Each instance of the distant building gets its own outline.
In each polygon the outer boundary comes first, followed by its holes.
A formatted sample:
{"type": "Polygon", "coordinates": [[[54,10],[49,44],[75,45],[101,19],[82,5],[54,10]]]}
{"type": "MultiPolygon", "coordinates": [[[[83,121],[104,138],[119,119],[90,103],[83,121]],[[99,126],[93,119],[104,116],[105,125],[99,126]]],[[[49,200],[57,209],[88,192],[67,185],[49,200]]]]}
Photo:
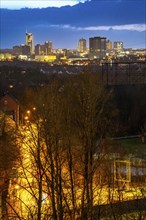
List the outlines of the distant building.
{"type": "Polygon", "coordinates": [[[106,49],[106,38],[105,37],[101,37],[100,39],[101,43],[100,41],[100,46],[101,54],[104,55],[105,55],[106,49]]]}
{"type": "Polygon", "coordinates": [[[90,53],[95,55],[98,56],[104,56],[106,52],[106,38],[104,37],[100,37],[96,36],[98,37],[89,38],[89,51],[90,53]]]}
{"type": "Polygon", "coordinates": [[[79,40],[78,45],[78,51],[79,53],[83,53],[86,52],[87,49],[86,44],[86,40],[82,38],[82,39],[79,40]]]}
{"type": "Polygon", "coordinates": [[[45,45],[43,44],[41,45],[40,46],[40,55],[45,55],[45,45]]]}
{"type": "Polygon", "coordinates": [[[36,61],[45,62],[53,62],[57,59],[56,55],[36,55],[35,58],[36,61]]]}
{"type": "Polygon", "coordinates": [[[35,45],[35,55],[41,55],[41,46],[42,45],[39,44],[35,45]]]}
{"type": "Polygon", "coordinates": [[[52,42],[50,41],[46,41],[45,43],[41,45],[42,44],[37,44],[35,47],[35,54],[36,56],[41,55],[50,55],[52,52],[52,42]]]}
{"type": "Polygon", "coordinates": [[[27,56],[31,55],[30,46],[23,44],[21,46],[21,55],[27,55],[27,56]]]}
{"type": "Polygon", "coordinates": [[[18,55],[22,54],[22,51],[21,46],[13,46],[13,53],[14,55],[18,55]]]}
{"type": "Polygon", "coordinates": [[[112,42],[113,41],[107,40],[106,43],[106,50],[112,50],[113,49],[112,42]]]}
{"type": "Polygon", "coordinates": [[[44,45],[44,55],[48,55],[51,54],[52,50],[52,42],[50,41],[46,41],[44,45]]]}
{"type": "Polygon", "coordinates": [[[34,38],[32,33],[26,33],[26,46],[29,46],[30,48],[30,53],[33,54],[34,52],[34,38]]]}
{"type": "Polygon", "coordinates": [[[119,51],[123,50],[123,42],[119,41],[118,42],[114,42],[114,50],[119,51]]]}
{"type": "Polygon", "coordinates": [[[93,38],[89,38],[89,49],[90,53],[93,53],[100,52],[100,37],[95,37],[93,38]]]}
{"type": "Polygon", "coordinates": [[[21,54],[19,55],[18,56],[19,61],[20,60],[27,61],[28,60],[28,56],[27,55],[23,55],[21,54]]]}

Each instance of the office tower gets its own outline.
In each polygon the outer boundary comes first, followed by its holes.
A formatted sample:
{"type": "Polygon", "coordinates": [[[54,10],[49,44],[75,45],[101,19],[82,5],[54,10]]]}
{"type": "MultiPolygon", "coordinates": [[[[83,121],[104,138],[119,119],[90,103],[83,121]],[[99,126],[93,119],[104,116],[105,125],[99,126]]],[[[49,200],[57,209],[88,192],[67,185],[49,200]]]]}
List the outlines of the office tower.
{"type": "Polygon", "coordinates": [[[101,53],[104,53],[106,50],[106,38],[105,37],[101,37],[100,40],[100,47],[101,53]]]}
{"type": "Polygon", "coordinates": [[[26,46],[29,46],[30,48],[30,54],[33,54],[34,52],[34,43],[33,34],[31,33],[26,33],[26,46]]]}
{"type": "Polygon", "coordinates": [[[89,38],[89,51],[92,53],[100,52],[100,37],[92,37],[94,38],[89,38]]]}
{"type": "Polygon", "coordinates": [[[118,51],[122,51],[123,49],[123,42],[119,41],[118,42],[114,42],[114,50],[118,51]]]}
{"type": "Polygon", "coordinates": [[[35,47],[35,55],[41,55],[41,45],[39,44],[38,43],[35,47]]]}
{"type": "Polygon", "coordinates": [[[45,55],[49,55],[52,51],[52,42],[50,41],[46,41],[44,44],[44,53],[45,55]]]}
{"type": "Polygon", "coordinates": [[[106,42],[106,50],[112,50],[112,41],[108,40],[106,42]]]}
{"type": "Polygon", "coordinates": [[[79,40],[78,45],[78,51],[79,53],[83,53],[86,52],[87,49],[86,44],[86,40],[82,38],[82,39],[79,40]]]}
{"type": "Polygon", "coordinates": [[[45,45],[43,44],[41,45],[40,46],[40,55],[45,55],[45,45]]]}
{"type": "Polygon", "coordinates": [[[89,38],[89,49],[90,53],[93,53],[97,55],[98,56],[104,56],[106,51],[106,38],[104,37],[92,37],[94,38],[89,38]]]}

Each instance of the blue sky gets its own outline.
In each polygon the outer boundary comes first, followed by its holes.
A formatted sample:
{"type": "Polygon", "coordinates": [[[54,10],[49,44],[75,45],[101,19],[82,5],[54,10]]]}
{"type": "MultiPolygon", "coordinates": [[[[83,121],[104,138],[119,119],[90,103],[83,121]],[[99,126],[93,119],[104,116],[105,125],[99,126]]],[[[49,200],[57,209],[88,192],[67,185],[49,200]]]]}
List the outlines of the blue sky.
{"type": "Polygon", "coordinates": [[[42,44],[48,40],[53,41],[53,48],[72,48],[76,49],[80,38],[85,38],[87,41],[87,46],[90,37],[98,36],[102,36],[112,41],[124,41],[124,48],[146,48],[146,0],[89,0],[91,1],[65,0],[61,1],[51,0],[42,1],[36,0],[32,5],[32,1],[26,0],[17,1],[20,6],[16,5],[16,1],[9,0],[1,0],[1,6],[6,7],[6,2],[8,10],[0,9],[1,18],[0,29],[0,48],[11,48],[15,45],[19,45],[25,43],[25,31],[31,32],[34,36],[35,44],[39,43],[42,44]],[[34,7],[34,6],[38,8],[32,9],[24,8],[25,7],[34,7]],[[20,10],[13,10],[19,8],[24,7],[20,10]],[[54,6],[52,7],[45,8],[48,6],[54,6]],[[28,1],[31,5],[27,5],[28,1]],[[69,5],[71,6],[64,6],[69,5]]]}

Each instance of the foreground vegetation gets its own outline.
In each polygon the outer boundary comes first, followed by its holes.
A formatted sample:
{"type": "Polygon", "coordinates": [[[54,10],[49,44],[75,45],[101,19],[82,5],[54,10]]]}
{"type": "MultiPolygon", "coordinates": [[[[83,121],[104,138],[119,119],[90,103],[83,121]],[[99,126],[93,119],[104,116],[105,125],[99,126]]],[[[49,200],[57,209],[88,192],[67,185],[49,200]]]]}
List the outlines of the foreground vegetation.
{"type": "Polygon", "coordinates": [[[98,183],[96,185],[95,178],[98,182],[97,169],[102,159],[96,160],[93,159],[94,155],[98,150],[102,151],[101,140],[108,134],[111,129],[112,121],[116,114],[112,101],[112,92],[108,92],[98,82],[98,77],[94,74],[85,73],[70,80],[68,80],[63,83],[57,80],[53,80],[48,86],[40,91],[29,94],[30,103],[29,104],[30,110],[35,106],[34,112],[31,111],[30,116],[24,127],[20,129],[18,140],[20,148],[20,154],[18,170],[17,187],[13,183],[9,190],[9,195],[15,195],[12,200],[8,200],[8,214],[12,216],[27,219],[78,219],[76,218],[86,219],[93,218],[93,207],[95,203],[95,198],[99,200],[97,193],[98,183]],[[111,113],[108,116],[109,108],[111,113]]]}
{"type": "MultiPolygon", "coordinates": [[[[7,200],[7,205],[5,218],[11,219],[42,220],[83,219],[81,220],[91,219],[102,219],[101,209],[95,211],[95,206],[103,204],[110,204],[111,219],[118,219],[122,218],[123,213],[120,213],[120,205],[118,211],[114,212],[113,205],[116,201],[120,203],[126,199],[123,192],[123,185],[119,181],[114,182],[113,173],[110,162],[107,158],[111,144],[117,150],[117,144],[109,142],[109,137],[113,137],[121,130],[125,132],[124,128],[127,122],[128,114],[125,117],[125,122],[121,125],[121,110],[118,109],[114,90],[110,88],[104,88],[99,80],[98,75],[90,72],[85,72],[77,76],[73,76],[62,79],[51,79],[48,85],[40,89],[36,88],[25,93],[23,100],[26,105],[25,109],[29,109],[30,111],[24,125],[17,132],[17,146],[20,152],[17,162],[16,167],[18,171],[15,178],[11,179],[7,200]]],[[[138,188],[132,195],[138,198],[145,198],[145,192],[138,188]]],[[[130,152],[130,146],[126,145],[124,149],[130,152]]],[[[138,216],[142,216],[143,210],[139,210],[138,216]]],[[[121,151],[125,152],[123,147],[121,151]]],[[[144,125],[144,121],[140,126],[144,125]]],[[[122,142],[121,146],[125,146],[122,142]]]]}

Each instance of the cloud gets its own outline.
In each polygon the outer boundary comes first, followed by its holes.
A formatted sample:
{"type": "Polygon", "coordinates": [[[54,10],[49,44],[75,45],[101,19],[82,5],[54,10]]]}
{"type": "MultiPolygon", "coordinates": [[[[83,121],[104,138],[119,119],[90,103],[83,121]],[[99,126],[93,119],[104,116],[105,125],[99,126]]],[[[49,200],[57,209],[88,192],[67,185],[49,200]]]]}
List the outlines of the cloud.
{"type": "Polygon", "coordinates": [[[128,24],[122,25],[106,26],[94,26],[82,27],[72,26],[68,24],[63,25],[59,25],[60,24],[56,25],[47,25],[45,26],[57,28],[68,29],[83,31],[107,31],[111,30],[124,31],[122,30],[131,31],[135,31],[142,32],[146,30],[146,24],[128,24]]]}
{"type": "Polygon", "coordinates": [[[56,25],[52,24],[50,25],[45,25],[48,27],[58,28],[69,29],[77,29],[77,27],[72,26],[68,24],[60,24],[62,25],[58,24],[54,24],[56,25]]]}
{"type": "Polygon", "coordinates": [[[34,0],[36,1],[32,0],[24,1],[25,0],[20,1],[16,0],[0,0],[1,8],[14,9],[19,9],[27,7],[30,8],[37,8],[54,7],[60,7],[68,5],[71,5],[72,6],[80,2],[84,2],[84,0],[60,0],[62,1],[58,0],[42,0],[40,4],[40,1],[38,0],[34,0]]]}

